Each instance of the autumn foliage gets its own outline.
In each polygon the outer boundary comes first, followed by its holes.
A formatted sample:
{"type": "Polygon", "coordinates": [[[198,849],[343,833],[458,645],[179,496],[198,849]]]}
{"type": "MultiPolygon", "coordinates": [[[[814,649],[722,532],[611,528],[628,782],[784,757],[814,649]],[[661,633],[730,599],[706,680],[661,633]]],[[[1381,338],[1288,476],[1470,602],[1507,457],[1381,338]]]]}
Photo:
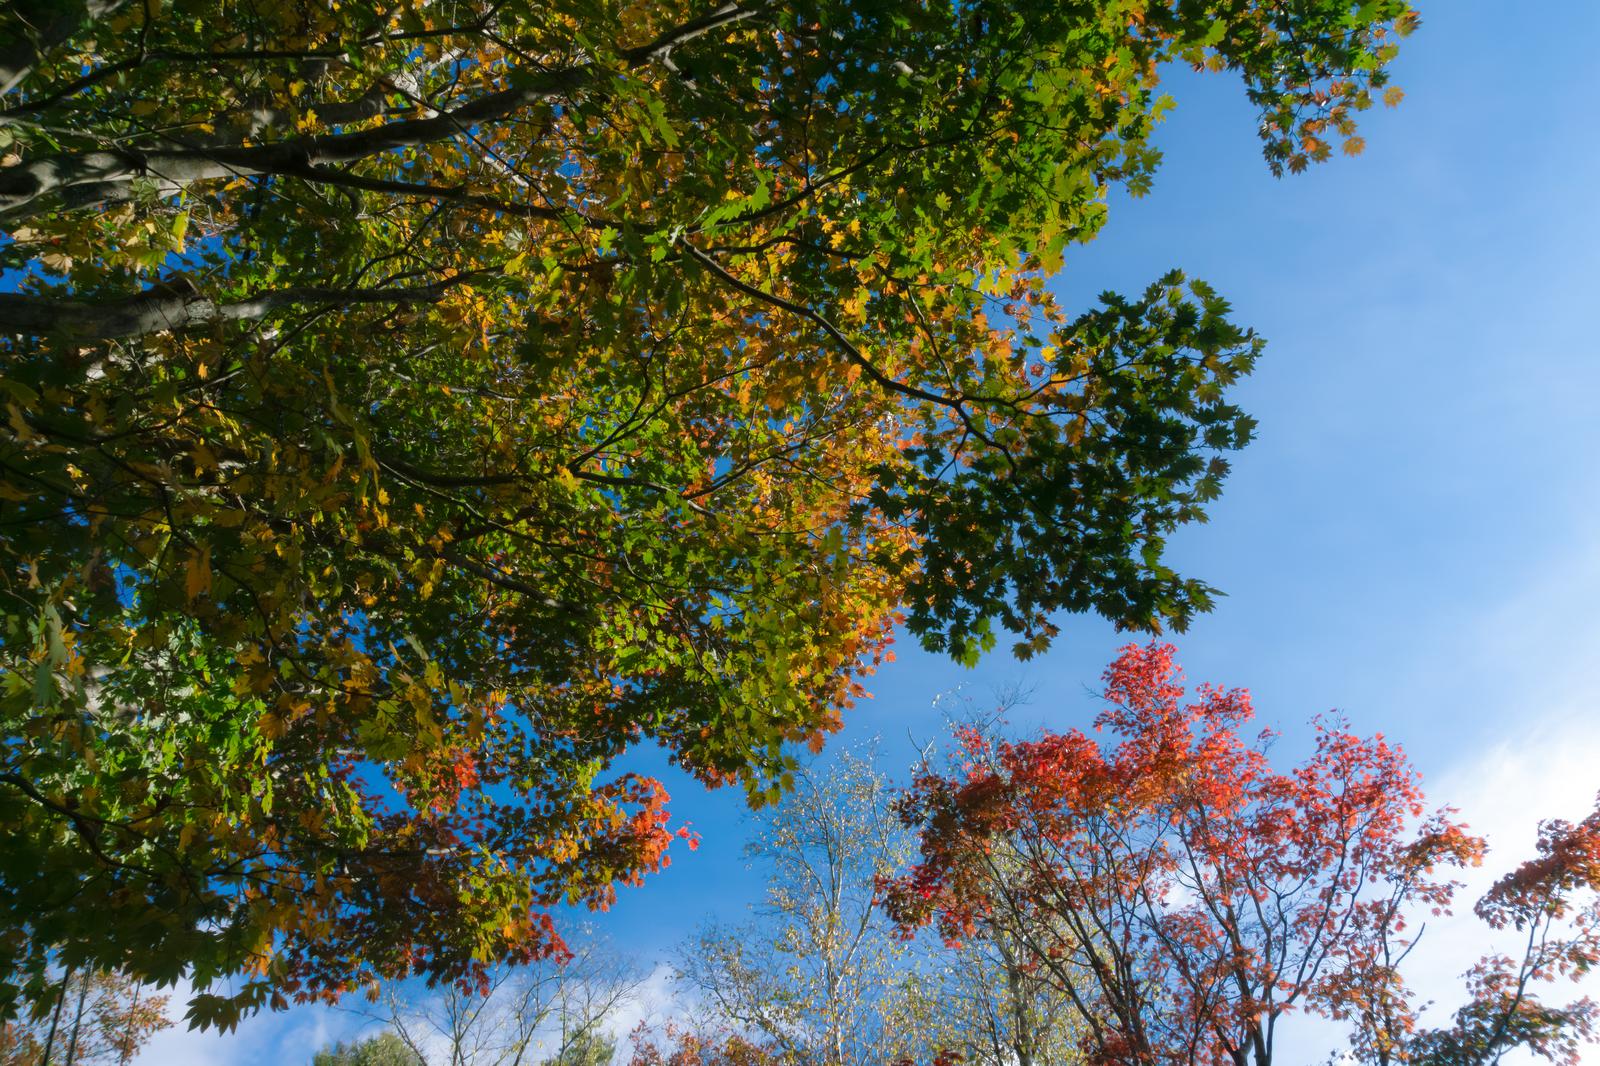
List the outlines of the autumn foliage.
{"type": "Polygon", "coordinates": [[[780,1066],[784,1061],[780,1054],[733,1031],[713,1028],[707,1030],[679,1023],[670,1023],[657,1030],[642,1028],[635,1031],[629,1066],[780,1066]]]}
{"type": "Polygon", "coordinates": [[[1446,1026],[1421,1031],[1406,1040],[1407,1018],[1401,1016],[1400,1033],[1377,1027],[1375,1062],[1441,1066],[1495,1064],[1510,1049],[1523,1047],[1552,1062],[1574,1066],[1585,1060],[1584,1046],[1594,1041],[1600,1006],[1587,996],[1565,1003],[1545,1003],[1539,986],[1563,979],[1575,982],[1589,975],[1600,962],[1600,800],[1594,812],[1576,824],[1554,819],[1541,824],[1536,856],[1497,881],[1475,906],[1475,914],[1492,929],[1510,932],[1512,952],[1489,954],[1470,969],[1466,976],[1466,1000],[1446,1026]]]}
{"type": "Polygon", "coordinates": [[[1181,627],[1211,604],[1211,588],[1163,561],[1167,536],[1204,516],[1253,424],[1228,396],[1261,347],[1216,291],[1175,271],[1083,310],[1060,305],[1045,280],[1104,224],[1111,189],[1149,187],[1161,71],[1173,62],[1232,75],[1252,102],[1269,167],[1294,171],[1357,139],[1357,113],[1392,96],[1386,69],[1416,18],[1403,0],[1278,2],[676,3],[641,0],[165,0],[16,0],[0,12],[0,615],[0,833],[0,1014],[41,998],[56,962],[195,984],[191,1020],[228,1026],[246,1012],[407,976],[472,984],[490,963],[560,954],[552,907],[600,906],[665,860],[665,793],[615,766],[634,747],[658,745],[699,779],[775,799],[795,765],[790,750],[836,731],[901,621],[922,644],[969,662],[1004,638],[1025,656],[1049,645],[1060,612],[1094,612],[1128,628],[1181,627]]]}
{"type": "Polygon", "coordinates": [[[33,1015],[0,1024],[0,1062],[8,1066],[49,1066],[50,1062],[70,1066],[127,1066],[156,1032],[171,1027],[166,1011],[169,996],[155,995],[119,973],[58,973],[50,995],[33,1015]]]}
{"type": "Polygon", "coordinates": [[[1573,903],[1573,893],[1596,888],[1596,818],[1575,827],[1553,822],[1540,845],[1544,856],[1499,883],[1477,910],[1490,925],[1528,930],[1528,956],[1484,960],[1469,983],[1471,1002],[1450,1031],[1423,1031],[1398,967],[1422,918],[1448,910],[1456,886],[1448,871],[1479,862],[1484,845],[1444,812],[1425,815],[1418,779],[1400,749],[1382,737],[1360,738],[1335,718],[1315,721],[1315,750],[1298,765],[1276,770],[1269,758],[1270,732],[1246,739],[1253,713],[1247,691],[1203,686],[1187,698],[1169,645],[1128,646],[1105,673],[1107,706],[1094,723],[1108,741],[1075,731],[1006,742],[966,728],[947,772],[923,771],[902,804],[903,816],[921,831],[921,860],[882,887],[888,907],[908,931],[930,923],[949,939],[1005,934],[1026,945],[1033,964],[1069,993],[1081,1022],[1084,1060],[1107,1065],[1270,1063],[1279,1021],[1292,1012],[1311,1012],[1353,1022],[1354,1046],[1371,1062],[1487,1063],[1508,1047],[1523,1043],[1566,1061],[1591,1018],[1588,1004],[1547,1011],[1528,995],[1529,982],[1586,969],[1594,960],[1594,903],[1573,903]],[[1563,940],[1551,932],[1565,919],[1577,933],[1563,940]]]}

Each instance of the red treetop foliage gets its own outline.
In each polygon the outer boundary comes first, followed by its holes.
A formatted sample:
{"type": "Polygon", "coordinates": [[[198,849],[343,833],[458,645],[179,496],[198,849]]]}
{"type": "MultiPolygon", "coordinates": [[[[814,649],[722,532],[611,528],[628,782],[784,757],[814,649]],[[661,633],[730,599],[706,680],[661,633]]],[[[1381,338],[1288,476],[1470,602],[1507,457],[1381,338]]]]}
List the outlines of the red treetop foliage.
{"type": "Polygon", "coordinates": [[[1269,731],[1248,742],[1240,736],[1254,716],[1247,691],[1203,686],[1187,702],[1170,646],[1127,646],[1105,674],[1107,706],[1094,725],[1118,740],[1110,745],[1075,730],[1021,742],[997,741],[972,728],[958,731],[960,747],[948,772],[922,771],[903,801],[902,815],[921,832],[921,862],[880,887],[891,913],[907,933],[931,923],[949,940],[1003,930],[1026,946],[1033,964],[1068,992],[1082,1023],[1085,1060],[1092,1064],[1227,1063],[1267,1066],[1278,1020],[1293,1009],[1392,1022],[1387,1031],[1404,1037],[1414,1017],[1395,969],[1407,946],[1406,917],[1420,906],[1441,913],[1458,884],[1436,871],[1479,862],[1484,846],[1443,812],[1425,818],[1418,777],[1397,745],[1354,735],[1337,719],[1317,719],[1315,751],[1302,764],[1282,773],[1268,764],[1269,731]]]}
{"type": "Polygon", "coordinates": [[[1531,989],[1532,984],[1563,978],[1579,980],[1600,963],[1600,802],[1595,811],[1577,825],[1556,819],[1541,824],[1537,856],[1499,880],[1476,905],[1475,913],[1492,928],[1523,933],[1520,956],[1496,954],[1487,956],[1466,973],[1469,1001],[1455,1013],[1452,1025],[1420,1035],[1409,1044],[1411,1054],[1374,1058],[1382,1062],[1407,1062],[1439,1066],[1493,1064],[1511,1047],[1525,1047],[1553,1062],[1575,1066],[1583,1061],[1582,1045],[1594,1039],[1598,1006],[1586,996],[1564,1006],[1547,1005],[1531,989]]]}
{"type": "Polygon", "coordinates": [[[722,1030],[698,1031],[691,1027],[670,1023],[659,1033],[642,1026],[632,1033],[633,1050],[628,1066],[776,1066],[780,1061],[779,1054],[731,1031],[722,1030]]]}

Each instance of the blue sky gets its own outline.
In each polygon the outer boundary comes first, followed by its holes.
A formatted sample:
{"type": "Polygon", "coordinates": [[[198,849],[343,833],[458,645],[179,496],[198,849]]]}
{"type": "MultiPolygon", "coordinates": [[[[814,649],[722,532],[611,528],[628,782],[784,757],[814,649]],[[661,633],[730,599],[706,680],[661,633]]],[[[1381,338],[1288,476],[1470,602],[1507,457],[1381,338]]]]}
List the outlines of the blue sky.
{"type": "MultiPolygon", "coordinates": [[[[1135,292],[1174,265],[1212,283],[1270,346],[1237,397],[1260,422],[1259,439],[1240,457],[1210,524],[1181,532],[1172,548],[1180,570],[1216,584],[1228,597],[1175,641],[1190,679],[1251,687],[1263,722],[1284,730],[1289,755],[1311,714],[1338,707],[1363,731],[1382,731],[1403,743],[1423,771],[1431,800],[1456,804],[1492,841],[1491,867],[1512,864],[1526,851],[1539,817],[1579,815],[1600,786],[1600,417],[1600,60],[1600,3],[1573,0],[1524,5],[1480,0],[1423,3],[1424,24],[1396,64],[1406,102],[1365,116],[1366,152],[1281,181],[1268,175],[1240,87],[1227,76],[1176,76],[1168,87],[1180,102],[1157,137],[1167,157],[1148,198],[1115,200],[1107,230],[1094,245],[1071,252],[1058,291],[1080,305],[1105,288],[1135,292]]],[[[971,672],[902,645],[834,744],[880,737],[891,761],[941,733],[936,698],[959,687],[980,702],[1013,685],[1033,692],[1019,720],[1061,728],[1086,724],[1096,709],[1089,691],[1125,636],[1086,618],[1068,622],[1056,649],[1026,666],[997,653],[971,672]]],[[[670,778],[676,816],[692,820],[705,842],[596,921],[601,932],[652,962],[713,913],[736,919],[762,888],[740,854],[747,829],[735,792],[711,793],[670,778]]],[[[338,1015],[301,1011],[250,1021],[236,1037],[165,1035],[139,1062],[299,1062],[325,1034],[349,1027],[338,1015]]],[[[1474,942],[1442,929],[1418,969],[1444,993],[1474,942]]]]}

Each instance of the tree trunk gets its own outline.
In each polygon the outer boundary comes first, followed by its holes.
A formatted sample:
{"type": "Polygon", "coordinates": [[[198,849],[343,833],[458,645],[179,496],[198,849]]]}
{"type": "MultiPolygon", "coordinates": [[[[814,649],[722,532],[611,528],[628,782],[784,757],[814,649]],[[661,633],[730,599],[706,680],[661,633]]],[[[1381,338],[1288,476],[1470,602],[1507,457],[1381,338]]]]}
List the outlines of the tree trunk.
{"type": "Polygon", "coordinates": [[[81,1024],[89,981],[85,978],[80,981],[79,993],[75,1011],[67,1053],[65,1066],[73,1066],[76,1060],[81,1024]]]}
{"type": "Polygon", "coordinates": [[[43,1066],[49,1066],[61,1014],[72,973],[71,969],[67,969],[64,974],[57,1004],[53,1014],[43,1051],[42,1062],[43,1066]]]}
{"type": "MultiPolygon", "coordinates": [[[[134,1030],[130,1024],[127,1031],[122,1035],[121,1040],[119,1060],[119,1066],[127,1066],[131,1061],[135,1048],[134,1030]]],[[[130,1021],[136,1016],[142,986],[135,984],[129,1015],[130,1021]]]]}

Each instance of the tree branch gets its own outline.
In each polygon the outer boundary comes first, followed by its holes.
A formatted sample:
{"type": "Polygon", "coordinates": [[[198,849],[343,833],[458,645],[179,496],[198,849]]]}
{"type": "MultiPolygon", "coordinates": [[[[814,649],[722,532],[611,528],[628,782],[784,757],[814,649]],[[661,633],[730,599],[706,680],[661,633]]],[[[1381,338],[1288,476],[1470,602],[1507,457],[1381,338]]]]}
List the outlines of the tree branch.
{"type": "Polygon", "coordinates": [[[127,0],[14,0],[9,19],[11,38],[0,44],[0,94],[9,93],[31,74],[44,53],[70,39],[86,21],[106,16],[124,4],[127,0]]]}
{"type": "Polygon", "coordinates": [[[471,275],[461,274],[427,286],[360,288],[299,287],[262,293],[242,300],[224,303],[194,291],[161,286],[121,300],[97,301],[0,292],[0,335],[61,336],[83,340],[126,338],[226,321],[258,321],[289,307],[302,304],[353,305],[375,303],[404,304],[437,302],[448,290],[471,275]]]}
{"type": "MultiPolygon", "coordinates": [[[[43,157],[0,171],[0,217],[27,217],[37,212],[41,198],[90,185],[101,198],[113,187],[142,177],[156,180],[160,193],[169,194],[195,181],[268,174],[314,176],[313,168],[348,164],[386,152],[446,140],[471,127],[500,120],[524,108],[574,94],[605,72],[601,65],[592,61],[580,66],[530,73],[526,85],[503,89],[436,115],[388,123],[371,129],[342,133],[293,137],[273,144],[181,148],[147,151],[128,149],[65,153],[43,157]]],[[[761,8],[748,9],[731,2],[702,17],[688,21],[648,43],[619,53],[629,70],[665,58],[673,48],[720,28],[754,16],[761,8]]],[[[75,197],[71,206],[84,206],[83,197],[75,197]]]]}

